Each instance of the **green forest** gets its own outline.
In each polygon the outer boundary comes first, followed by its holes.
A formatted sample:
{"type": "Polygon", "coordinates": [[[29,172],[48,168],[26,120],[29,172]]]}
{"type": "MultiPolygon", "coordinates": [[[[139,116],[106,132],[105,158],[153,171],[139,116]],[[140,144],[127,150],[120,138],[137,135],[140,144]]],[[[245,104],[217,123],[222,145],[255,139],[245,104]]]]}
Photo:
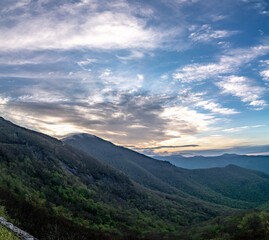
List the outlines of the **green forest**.
{"type": "MultiPolygon", "coordinates": [[[[110,239],[186,239],[238,239],[249,231],[260,239],[267,233],[268,214],[264,211],[260,212],[243,212],[235,216],[240,209],[257,208],[262,205],[265,211],[269,194],[269,176],[263,173],[239,168],[235,166],[203,171],[192,171],[178,168],[166,162],[159,161],[138,155],[132,162],[140,172],[144,172],[145,182],[135,178],[135,173],[128,175],[128,172],[109,164],[105,161],[96,159],[85,152],[48,136],[22,128],[0,118],[0,203],[2,211],[0,215],[4,215],[14,224],[41,240],[67,239],[65,240],[110,239]],[[167,187],[166,192],[155,188],[159,183],[162,188],[167,187]],[[253,232],[255,224],[259,227],[253,232]],[[142,162],[141,157],[148,160],[142,162]]],[[[123,160],[121,168],[128,167],[123,160]]],[[[8,234],[2,229],[3,234],[8,234]]]]}

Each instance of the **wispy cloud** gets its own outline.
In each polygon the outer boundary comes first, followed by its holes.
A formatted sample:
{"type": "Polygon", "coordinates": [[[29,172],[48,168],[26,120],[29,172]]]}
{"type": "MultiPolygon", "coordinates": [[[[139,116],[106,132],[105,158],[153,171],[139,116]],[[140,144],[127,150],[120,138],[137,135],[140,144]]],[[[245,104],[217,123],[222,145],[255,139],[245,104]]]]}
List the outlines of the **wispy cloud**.
{"type": "Polygon", "coordinates": [[[222,115],[228,115],[235,114],[239,113],[239,112],[232,108],[223,107],[220,103],[216,102],[216,99],[212,99],[207,97],[207,92],[191,92],[191,90],[187,88],[183,92],[180,98],[180,95],[179,98],[181,100],[182,104],[184,104],[187,106],[193,106],[204,109],[204,110],[208,110],[212,113],[214,113],[222,115]]]}
{"type": "Polygon", "coordinates": [[[237,76],[231,76],[221,78],[224,79],[216,84],[222,89],[224,94],[230,94],[232,95],[240,98],[242,102],[248,103],[249,105],[254,107],[257,110],[261,110],[268,104],[263,100],[261,98],[265,91],[265,89],[261,87],[257,86],[255,86],[251,80],[245,77],[237,76]]]}
{"type": "MultiPolygon", "coordinates": [[[[183,0],[139,1],[120,0],[116,1],[100,0],[22,0],[0,1],[0,111],[2,115],[17,123],[57,137],[61,137],[73,132],[85,132],[103,137],[121,145],[129,144],[148,152],[177,151],[176,147],[201,149],[209,146],[220,147],[245,142],[246,138],[232,139],[222,129],[236,128],[244,121],[243,117],[249,109],[265,109],[267,102],[266,95],[269,76],[266,61],[260,61],[269,51],[265,20],[266,16],[260,12],[269,10],[265,5],[253,6],[263,0],[243,1],[183,0]],[[246,27],[243,21],[246,15],[253,19],[253,24],[246,27]],[[241,101],[244,104],[234,104],[234,100],[241,101]],[[236,27],[229,25],[237,21],[236,27]],[[233,126],[230,121],[236,122],[233,126]]],[[[258,123],[245,123],[254,125],[258,123]]]]}
{"type": "Polygon", "coordinates": [[[256,128],[265,127],[265,125],[255,125],[253,126],[246,126],[231,128],[226,129],[222,130],[223,132],[232,133],[237,132],[248,129],[252,128],[256,128]]]}
{"type": "Polygon", "coordinates": [[[166,149],[173,148],[171,149],[182,148],[193,147],[197,147],[200,145],[182,145],[178,146],[160,146],[154,147],[142,148],[138,148],[134,146],[131,147],[135,150],[155,150],[162,149],[166,149]]]}
{"type": "Polygon", "coordinates": [[[224,154],[240,154],[265,155],[269,155],[269,145],[243,145],[245,146],[240,146],[225,148],[221,149],[221,148],[212,149],[204,150],[193,150],[189,151],[187,150],[175,152],[170,156],[176,156],[180,154],[181,155],[189,157],[194,156],[200,155],[205,156],[218,156],[224,154]]]}
{"type": "Polygon", "coordinates": [[[196,106],[202,107],[206,110],[210,110],[211,112],[220,114],[227,115],[235,114],[240,113],[234,109],[229,108],[225,108],[223,107],[218,103],[216,103],[212,101],[203,100],[196,103],[196,106]]]}
{"type": "Polygon", "coordinates": [[[194,25],[189,28],[190,33],[189,37],[192,41],[197,42],[209,42],[215,39],[226,38],[238,33],[237,31],[219,30],[213,30],[211,26],[209,24],[205,24],[201,26],[194,25]]]}
{"type": "Polygon", "coordinates": [[[144,53],[140,51],[134,50],[133,50],[127,55],[123,55],[125,56],[119,55],[116,56],[121,60],[128,61],[126,60],[140,59],[144,57],[144,53]]]}
{"type": "Polygon", "coordinates": [[[4,53],[2,52],[0,56],[0,64],[3,66],[17,66],[28,65],[53,64],[65,61],[67,59],[63,56],[59,56],[52,54],[49,55],[45,53],[32,54],[28,52],[10,53],[12,52],[4,53]]]}
{"type": "Polygon", "coordinates": [[[260,71],[260,76],[264,79],[262,80],[269,81],[269,60],[264,60],[266,61],[261,61],[262,65],[262,68],[265,70],[260,71]]]}
{"type": "Polygon", "coordinates": [[[235,49],[229,51],[219,58],[220,59],[216,62],[205,64],[196,63],[187,65],[179,69],[173,74],[173,78],[176,80],[187,83],[195,82],[204,80],[209,79],[215,78],[221,75],[228,74],[236,72],[239,68],[255,59],[256,58],[267,54],[269,50],[269,46],[265,45],[260,45],[262,46],[258,46],[245,49],[235,49]]]}
{"type": "Polygon", "coordinates": [[[266,1],[262,0],[243,0],[241,1],[249,4],[249,6],[248,7],[255,10],[260,14],[264,15],[265,13],[265,15],[269,14],[269,11],[266,10],[268,5],[266,1]]]}
{"type": "Polygon", "coordinates": [[[268,69],[261,71],[260,74],[264,80],[269,81],[269,69],[268,69]]]}

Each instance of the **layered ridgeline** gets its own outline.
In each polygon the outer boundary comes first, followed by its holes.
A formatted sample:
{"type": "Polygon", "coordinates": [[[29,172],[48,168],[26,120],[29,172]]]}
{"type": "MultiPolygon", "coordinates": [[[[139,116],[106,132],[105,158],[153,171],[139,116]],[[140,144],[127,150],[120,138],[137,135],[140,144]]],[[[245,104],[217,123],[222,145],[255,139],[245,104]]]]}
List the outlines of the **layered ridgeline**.
{"type": "Polygon", "coordinates": [[[166,161],[162,161],[154,159],[125,148],[117,146],[112,143],[92,135],[84,134],[76,134],[62,140],[66,143],[80,149],[118,169],[127,174],[134,181],[151,189],[188,198],[197,198],[202,200],[235,208],[247,208],[256,207],[268,201],[269,191],[269,176],[261,172],[248,170],[232,165],[222,168],[218,168],[198,170],[190,170],[177,167],[166,161]]]}
{"type": "MultiPolygon", "coordinates": [[[[49,136],[20,127],[0,118],[0,204],[5,206],[7,212],[17,226],[33,235],[39,239],[74,239],[78,240],[89,239],[136,239],[144,237],[151,239],[157,239],[164,235],[178,232],[179,227],[212,218],[228,210],[228,208],[205,202],[190,196],[168,182],[164,182],[155,177],[157,182],[153,182],[156,190],[158,184],[163,184],[163,192],[148,189],[131,180],[126,174],[92,157],[86,153],[49,136]],[[168,190],[164,191],[166,186],[168,190]]],[[[168,163],[161,162],[165,168],[168,163]]],[[[262,197],[267,197],[266,192],[262,197]]]]}
{"type": "Polygon", "coordinates": [[[8,214],[15,225],[41,240],[72,239],[78,240],[97,239],[161,239],[165,237],[171,240],[174,235],[176,240],[181,233],[181,227],[197,223],[231,211],[230,207],[239,208],[250,208],[262,205],[265,208],[269,193],[269,177],[263,173],[244,169],[233,166],[207,170],[188,170],[176,167],[167,162],[155,160],[127,149],[121,148],[97,138],[97,142],[93,145],[87,145],[95,137],[85,135],[73,136],[73,140],[86,138],[89,142],[85,143],[80,142],[77,146],[86,147],[83,151],[73,147],[66,142],[71,143],[70,139],[63,142],[43,134],[22,128],[0,118],[0,205],[4,206],[8,214]],[[92,151],[91,155],[84,151],[92,151]],[[100,141],[105,144],[99,146],[100,141]]]}
{"type": "Polygon", "coordinates": [[[227,154],[220,155],[222,156],[206,157],[202,156],[186,157],[180,155],[162,156],[154,156],[154,158],[165,161],[168,161],[174,165],[180,167],[189,169],[210,168],[219,167],[223,167],[227,166],[231,164],[239,166],[244,168],[256,170],[265,172],[265,173],[269,174],[269,156],[249,156],[245,155],[227,154]]]}

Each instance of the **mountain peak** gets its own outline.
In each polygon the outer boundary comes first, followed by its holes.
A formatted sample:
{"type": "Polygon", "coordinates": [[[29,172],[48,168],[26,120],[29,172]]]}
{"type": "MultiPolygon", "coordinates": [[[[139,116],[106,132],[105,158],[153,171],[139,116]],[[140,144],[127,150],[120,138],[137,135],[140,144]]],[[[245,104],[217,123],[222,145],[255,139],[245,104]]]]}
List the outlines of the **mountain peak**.
{"type": "Polygon", "coordinates": [[[79,138],[86,138],[84,137],[91,138],[97,138],[97,136],[91,134],[83,133],[75,133],[71,134],[61,140],[69,140],[79,138]]]}

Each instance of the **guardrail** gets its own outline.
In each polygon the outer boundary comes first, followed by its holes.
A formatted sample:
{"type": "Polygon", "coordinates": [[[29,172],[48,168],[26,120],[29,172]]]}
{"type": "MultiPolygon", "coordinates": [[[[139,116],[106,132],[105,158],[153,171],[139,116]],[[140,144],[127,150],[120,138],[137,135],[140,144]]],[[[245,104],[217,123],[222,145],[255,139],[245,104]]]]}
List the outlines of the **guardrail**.
{"type": "Polygon", "coordinates": [[[0,218],[0,224],[1,224],[8,228],[17,235],[17,236],[22,238],[26,240],[39,240],[35,238],[31,235],[26,232],[15,226],[11,223],[6,220],[5,218],[1,217],[0,218]]]}

